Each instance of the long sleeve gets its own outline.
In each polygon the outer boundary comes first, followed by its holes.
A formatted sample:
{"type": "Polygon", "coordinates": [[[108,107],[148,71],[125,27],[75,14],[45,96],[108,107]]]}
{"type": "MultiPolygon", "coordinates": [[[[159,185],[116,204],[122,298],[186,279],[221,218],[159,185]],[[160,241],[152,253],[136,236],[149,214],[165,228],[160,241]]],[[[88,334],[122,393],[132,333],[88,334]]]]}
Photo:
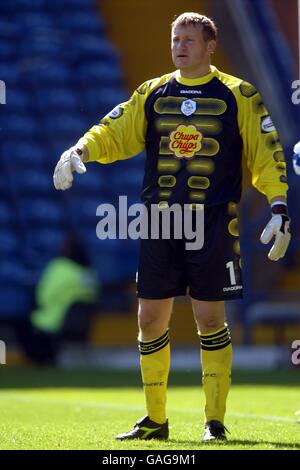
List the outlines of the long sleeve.
{"type": "Polygon", "coordinates": [[[128,101],[120,104],[102,119],[98,125],[94,125],[78,142],[87,146],[89,153],[89,161],[97,161],[104,164],[133,157],[144,149],[145,143],[146,121],[144,107],[146,94],[141,94],[137,89],[128,101]]]}
{"type": "Polygon", "coordinates": [[[238,106],[238,123],[241,137],[243,141],[243,154],[247,161],[248,167],[252,175],[252,183],[254,187],[268,198],[269,202],[276,196],[285,196],[287,192],[288,188],[286,180],[286,165],[283,151],[279,137],[268,111],[265,106],[260,95],[252,85],[243,81],[235,91],[235,94],[238,106]]]}

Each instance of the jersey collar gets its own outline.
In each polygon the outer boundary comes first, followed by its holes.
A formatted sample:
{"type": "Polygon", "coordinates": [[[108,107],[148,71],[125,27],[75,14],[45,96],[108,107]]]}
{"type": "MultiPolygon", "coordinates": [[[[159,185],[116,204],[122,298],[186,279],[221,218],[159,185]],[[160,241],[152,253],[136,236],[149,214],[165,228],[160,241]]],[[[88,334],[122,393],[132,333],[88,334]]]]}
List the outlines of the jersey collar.
{"type": "Polygon", "coordinates": [[[218,71],[217,68],[211,65],[210,67],[211,71],[210,73],[204,76],[197,78],[186,78],[181,76],[180,70],[176,70],[175,74],[175,78],[178,83],[188,86],[193,86],[202,85],[207,83],[213,79],[217,74],[218,71]]]}

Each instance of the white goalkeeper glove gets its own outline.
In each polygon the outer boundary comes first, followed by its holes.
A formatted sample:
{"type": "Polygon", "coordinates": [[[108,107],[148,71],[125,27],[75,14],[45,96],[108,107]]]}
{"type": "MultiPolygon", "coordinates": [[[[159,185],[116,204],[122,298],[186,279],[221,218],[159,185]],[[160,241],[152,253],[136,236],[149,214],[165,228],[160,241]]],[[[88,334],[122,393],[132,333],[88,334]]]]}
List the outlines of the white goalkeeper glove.
{"type": "Polygon", "coordinates": [[[272,207],[272,217],[271,219],[263,231],[261,235],[260,240],[263,244],[268,244],[275,235],[275,240],[273,245],[271,249],[268,254],[268,258],[273,261],[276,261],[284,257],[285,254],[291,239],[290,228],[290,219],[288,215],[287,208],[286,204],[277,204],[272,207]]]}
{"type": "Polygon", "coordinates": [[[73,178],[72,171],[76,171],[77,173],[82,174],[86,172],[86,168],[82,161],[80,157],[83,155],[83,151],[75,146],[69,149],[62,154],[55,168],[53,179],[54,185],[57,190],[66,190],[72,186],[73,178]]]}
{"type": "Polygon", "coordinates": [[[300,175],[300,140],[294,147],[293,164],[294,170],[297,175],[300,175]]]}

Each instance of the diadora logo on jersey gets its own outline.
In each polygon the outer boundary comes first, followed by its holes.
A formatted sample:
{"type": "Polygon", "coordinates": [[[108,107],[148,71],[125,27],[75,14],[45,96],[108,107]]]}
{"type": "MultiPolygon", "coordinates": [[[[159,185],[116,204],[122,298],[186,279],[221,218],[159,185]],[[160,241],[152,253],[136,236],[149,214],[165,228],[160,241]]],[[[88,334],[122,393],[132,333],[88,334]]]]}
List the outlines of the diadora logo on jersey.
{"type": "Polygon", "coordinates": [[[196,102],[190,99],[183,101],[182,105],[181,106],[181,110],[184,115],[189,116],[195,112],[196,110],[197,105],[196,102]]]}
{"type": "Polygon", "coordinates": [[[180,90],[180,93],[183,94],[202,94],[202,91],[200,90],[180,90]]]}
{"type": "Polygon", "coordinates": [[[111,119],[116,119],[120,117],[123,113],[123,109],[122,107],[118,105],[119,106],[117,106],[111,111],[110,112],[108,115],[111,119]]]}
{"type": "Polygon", "coordinates": [[[261,126],[263,132],[267,133],[271,132],[276,131],[276,129],[270,116],[267,116],[262,119],[261,126]]]}
{"type": "Polygon", "coordinates": [[[174,153],[176,157],[189,159],[193,157],[201,148],[202,134],[198,131],[194,125],[185,126],[180,124],[175,131],[170,134],[170,138],[169,149],[174,153]]]}

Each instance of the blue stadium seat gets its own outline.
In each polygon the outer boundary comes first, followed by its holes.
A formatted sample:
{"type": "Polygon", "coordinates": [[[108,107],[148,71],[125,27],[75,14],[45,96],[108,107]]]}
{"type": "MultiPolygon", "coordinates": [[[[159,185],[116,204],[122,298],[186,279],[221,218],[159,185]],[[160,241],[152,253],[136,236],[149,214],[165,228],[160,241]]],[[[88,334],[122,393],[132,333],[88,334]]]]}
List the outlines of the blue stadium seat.
{"type": "Polygon", "coordinates": [[[139,169],[144,175],[145,158],[145,154],[146,153],[142,152],[141,153],[137,155],[126,160],[121,161],[117,162],[120,172],[124,170],[124,171],[128,171],[131,169],[139,169]]]}
{"type": "Polygon", "coordinates": [[[97,208],[101,202],[101,198],[98,196],[92,197],[82,194],[76,197],[72,197],[68,204],[70,213],[72,213],[74,219],[80,224],[93,224],[94,227],[96,227],[97,218],[96,213],[97,208]]]}
{"type": "Polygon", "coordinates": [[[20,13],[17,9],[14,15],[14,20],[23,30],[27,34],[32,34],[35,29],[40,28],[49,28],[53,27],[53,23],[52,19],[50,15],[46,15],[40,11],[24,11],[20,13]]]}
{"type": "Polygon", "coordinates": [[[50,256],[56,256],[60,250],[66,237],[66,233],[59,227],[55,227],[51,228],[44,228],[33,230],[29,230],[24,233],[24,244],[31,247],[39,253],[42,254],[49,253],[50,256]]]}
{"type": "Polygon", "coordinates": [[[28,281],[31,285],[35,286],[48,263],[58,254],[58,249],[54,249],[57,247],[51,247],[51,249],[42,249],[38,246],[27,243],[28,244],[24,244],[22,252],[25,263],[28,273],[28,281]]]}
{"type": "Polygon", "coordinates": [[[13,5],[13,0],[7,0],[4,2],[0,2],[0,14],[1,18],[7,17],[5,18],[8,18],[10,14],[11,15],[14,10],[15,5],[13,5]]]}
{"type": "Polygon", "coordinates": [[[35,102],[38,109],[42,110],[46,110],[47,113],[53,111],[61,112],[61,110],[71,112],[75,111],[79,109],[79,98],[78,94],[71,90],[65,87],[54,87],[49,89],[48,87],[42,88],[41,86],[36,92],[36,100],[35,102]]]}
{"type": "Polygon", "coordinates": [[[112,195],[112,188],[110,179],[107,174],[109,172],[105,171],[103,165],[96,163],[89,163],[87,166],[87,170],[86,174],[79,176],[75,175],[75,187],[76,191],[84,196],[87,195],[91,195],[98,196],[100,200],[102,197],[107,197],[112,195]]]}
{"type": "Polygon", "coordinates": [[[67,57],[65,49],[66,44],[65,44],[63,35],[59,32],[54,32],[53,29],[42,29],[35,32],[30,41],[26,41],[21,44],[20,49],[21,54],[31,57],[44,57],[50,59],[58,59],[63,56],[65,51],[67,57]]]}
{"type": "Polygon", "coordinates": [[[120,86],[120,70],[118,66],[110,64],[105,62],[100,62],[95,60],[91,60],[86,62],[82,62],[78,67],[77,71],[79,80],[83,83],[86,89],[96,83],[102,83],[102,86],[108,85],[111,86],[120,86]]]}
{"type": "MultiPolygon", "coordinates": [[[[101,253],[110,253],[119,256],[123,253],[127,256],[129,254],[136,253],[138,248],[138,244],[135,240],[125,239],[119,239],[118,222],[117,220],[117,227],[116,232],[117,238],[115,239],[110,238],[102,239],[98,238],[96,231],[96,226],[89,226],[84,225],[78,229],[81,238],[85,241],[87,250],[91,253],[96,252],[101,253]]],[[[100,219],[98,217],[98,222],[100,219]]]]}
{"type": "MultiPolygon", "coordinates": [[[[8,180],[7,173],[4,169],[3,160],[3,158],[0,164],[0,172],[1,176],[0,181],[0,203],[2,202],[9,203],[10,187],[8,180]]],[[[2,155],[2,148],[0,151],[2,155]]]]}
{"type": "Polygon", "coordinates": [[[100,250],[99,245],[101,242],[97,237],[96,232],[96,226],[89,226],[85,224],[82,224],[82,225],[78,227],[77,233],[81,243],[85,245],[87,250],[89,249],[90,252],[94,250],[94,249],[98,250],[99,248],[100,250]]]}
{"type": "Polygon", "coordinates": [[[28,168],[34,166],[41,166],[45,158],[45,154],[49,149],[37,140],[33,139],[34,140],[28,139],[24,140],[20,138],[19,139],[12,144],[11,145],[11,141],[7,141],[2,144],[2,148],[1,157],[2,161],[10,168],[16,166],[28,168]]]}
{"type": "Polygon", "coordinates": [[[34,115],[28,112],[25,114],[21,114],[14,112],[16,113],[7,113],[6,117],[6,121],[4,125],[5,132],[6,138],[14,139],[17,135],[19,138],[31,138],[36,135],[40,135],[40,125],[34,115]]]}
{"type": "Polygon", "coordinates": [[[122,258],[118,255],[112,252],[95,252],[90,254],[91,256],[91,261],[92,265],[96,271],[99,278],[101,282],[110,284],[111,283],[123,282],[130,280],[134,280],[135,276],[136,269],[136,265],[135,261],[129,259],[125,256],[122,258]]]}
{"type": "MultiPolygon", "coordinates": [[[[17,0],[17,3],[18,11],[41,11],[47,4],[51,3],[53,3],[48,1],[50,0],[17,0]]],[[[15,0],[14,0],[14,4],[15,2],[15,0]]]]}
{"type": "Polygon", "coordinates": [[[98,15],[91,15],[91,12],[89,10],[85,11],[79,11],[74,10],[74,11],[63,13],[59,16],[59,24],[64,28],[71,29],[74,34],[79,33],[77,32],[84,33],[89,32],[89,34],[102,34],[104,26],[101,17],[98,15]]]}
{"type": "Polygon", "coordinates": [[[67,85],[70,80],[71,82],[72,74],[71,70],[66,64],[60,63],[54,59],[52,60],[43,58],[39,58],[39,59],[28,61],[26,65],[26,69],[24,66],[23,78],[25,85],[34,87],[35,88],[42,85],[44,86],[46,85],[50,87],[53,86],[67,85]]]}
{"type": "Polygon", "coordinates": [[[76,143],[79,137],[81,137],[81,134],[77,134],[74,139],[74,135],[72,136],[66,136],[60,135],[56,136],[54,140],[50,137],[48,141],[48,147],[49,151],[48,156],[48,163],[50,167],[54,169],[54,167],[56,164],[62,153],[72,146],[76,143]]]}
{"type": "MultiPolygon", "coordinates": [[[[13,42],[8,39],[4,39],[0,37],[0,58],[1,62],[10,61],[12,61],[14,57],[15,59],[16,54],[16,50],[12,43],[13,42]]],[[[0,26],[1,28],[1,23],[0,26]]]]}
{"type": "Polygon", "coordinates": [[[3,195],[3,197],[0,201],[0,227],[7,227],[7,226],[12,224],[15,220],[16,215],[12,203],[11,203],[6,194],[6,198],[5,200],[3,195]]]}
{"type": "Polygon", "coordinates": [[[7,104],[7,108],[14,111],[15,113],[19,113],[27,111],[35,103],[32,103],[32,99],[24,89],[16,87],[11,87],[11,85],[7,91],[9,97],[8,100],[7,104]]]}
{"type": "Polygon", "coordinates": [[[29,167],[18,171],[10,172],[9,177],[11,183],[15,189],[16,193],[21,196],[31,195],[32,197],[42,195],[51,195],[55,196],[55,189],[53,183],[52,173],[35,169],[29,167]]]}
{"type": "MultiPolygon", "coordinates": [[[[20,78],[20,74],[21,72],[19,64],[15,63],[4,62],[0,63],[0,79],[3,80],[6,84],[7,87],[9,83],[10,87],[19,82],[20,78]]],[[[8,89],[7,92],[8,94],[8,89]]]]}
{"type": "Polygon", "coordinates": [[[128,100],[129,96],[125,93],[117,89],[112,87],[102,86],[98,86],[94,87],[90,87],[85,90],[83,95],[84,99],[85,108],[88,110],[94,110],[94,112],[98,112],[99,120],[103,117],[103,114],[108,112],[112,109],[119,104],[128,100]]]}
{"type": "Polygon", "coordinates": [[[62,4],[61,0],[46,0],[48,9],[54,8],[52,9],[58,8],[64,11],[68,10],[71,11],[81,9],[85,11],[89,11],[94,13],[95,9],[95,0],[65,0],[62,4]]]}
{"type": "Polygon", "coordinates": [[[93,258],[93,266],[96,271],[101,282],[106,283],[113,283],[124,280],[121,272],[120,271],[120,265],[118,257],[113,255],[112,253],[104,253],[100,255],[96,254],[93,258]]]}
{"type": "MultiPolygon", "coordinates": [[[[82,34],[77,36],[73,37],[73,42],[74,46],[78,52],[78,57],[80,58],[80,62],[83,60],[87,61],[91,59],[100,60],[104,60],[108,63],[114,65],[118,64],[118,58],[117,51],[109,41],[103,37],[91,34],[82,34]]],[[[119,68],[119,73],[121,73],[120,70],[119,68]]]]}
{"type": "MultiPolygon", "coordinates": [[[[138,199],[139,193],[142,188],[143,174],[143,168],[128,168],[128,170],[124,167],[121,176],[119,172],[114,174],[111,181],[113,190],[119,193],[125,194],[132,193],[133,190],[136,195],[138,199]]],[[[121,162],[125,164],[128,162],[121,162]]]]}
{"type": "Polygon", "coordinates": [[[0,256],[2,260],[4,255],[5,256],[9,255],[12,253],[16,253],[20,247],[20,241],[15,231],[11,229],[5,228],[3,227],[5,226],[0,223],[0,256]]]}
{"type": "MultiPolygon", "coordinates": [[[[25,287],[13,285],[2,286],[0,288],[0,317],[7,319],[12,318],[18,318],[27,315],[30,310],[32,306],[32,299],[31,292],[25,287]]],[[[1,271],[0,273],[0,280],[1,278],[1,271]]]]}
{"type": "MultiPolygon", "coordinates": [[[[102,240],[97,237],[96,230],[96,225],[89,225],[85,224],[78,227],[78,233],[80,237],[81,242],[85,244],[87,254],[92,261],[94,256],[100,256],[104,253],[108,254],[113,252],[113,248],[111,244],[109,247],[109,242],[112,240],[102,240]]],[[[114,242],[114,240],[111,241],[114,242]]]]}
{"type": "Polygon", "coordinates": [[[111,240],[101,240],[101,243],[103,243],[102,247],[104,252],[112,252],[119,257],[123,259],[123,258],[130,257],[129,254],[136,253],[138,249],[138,241],[128,238],[124,240],[123,239],[111,240]]]}
{"type": "Polygon", "coordinates": [[[73,139],[73,144],[77,142],[78,138],[85,132],[85,121],[82,115],[73,113],[64,113],[64,112],[49,114],[45,113],[43,119],[44,131],[44,135],[49,137],[50,136],[54,139],[68,138],[73,139]]]}
{"type": "Polygon", "coordinates": [[[60,203],[58,198],[56,199],[44,198],[41,197],[37,198],[24,198],[18,201],[18,207],[19,217],[23,224],[31,227],[34,223],[38,227],[42,226],[47,227],[60,225],[68,222],[66,215],[62,206],[60,203]]]}
{"type": "Polygon", "coordinates": [[[10,9],[12,7],[8,6],[10,1],[10,0],[5,1],[7,2],[0,2],[0,36],[1,40],[5,40],[8,39],[12,40],[17,37],[20,32],[20,29],[10,16],[9,12],[5,12],[6,8],[10,9]]]}
{"type": "MultiPolygon", "coordinates": [[[[27,281],[27,272],[23,261],[19,257],[11,256],[6,256],[6,258],[1,261],[0,266],[0,287],[8,285],[26,285],[27,281]]],[[[1,299],[0,304],[1,306],[1,299]]]]}

